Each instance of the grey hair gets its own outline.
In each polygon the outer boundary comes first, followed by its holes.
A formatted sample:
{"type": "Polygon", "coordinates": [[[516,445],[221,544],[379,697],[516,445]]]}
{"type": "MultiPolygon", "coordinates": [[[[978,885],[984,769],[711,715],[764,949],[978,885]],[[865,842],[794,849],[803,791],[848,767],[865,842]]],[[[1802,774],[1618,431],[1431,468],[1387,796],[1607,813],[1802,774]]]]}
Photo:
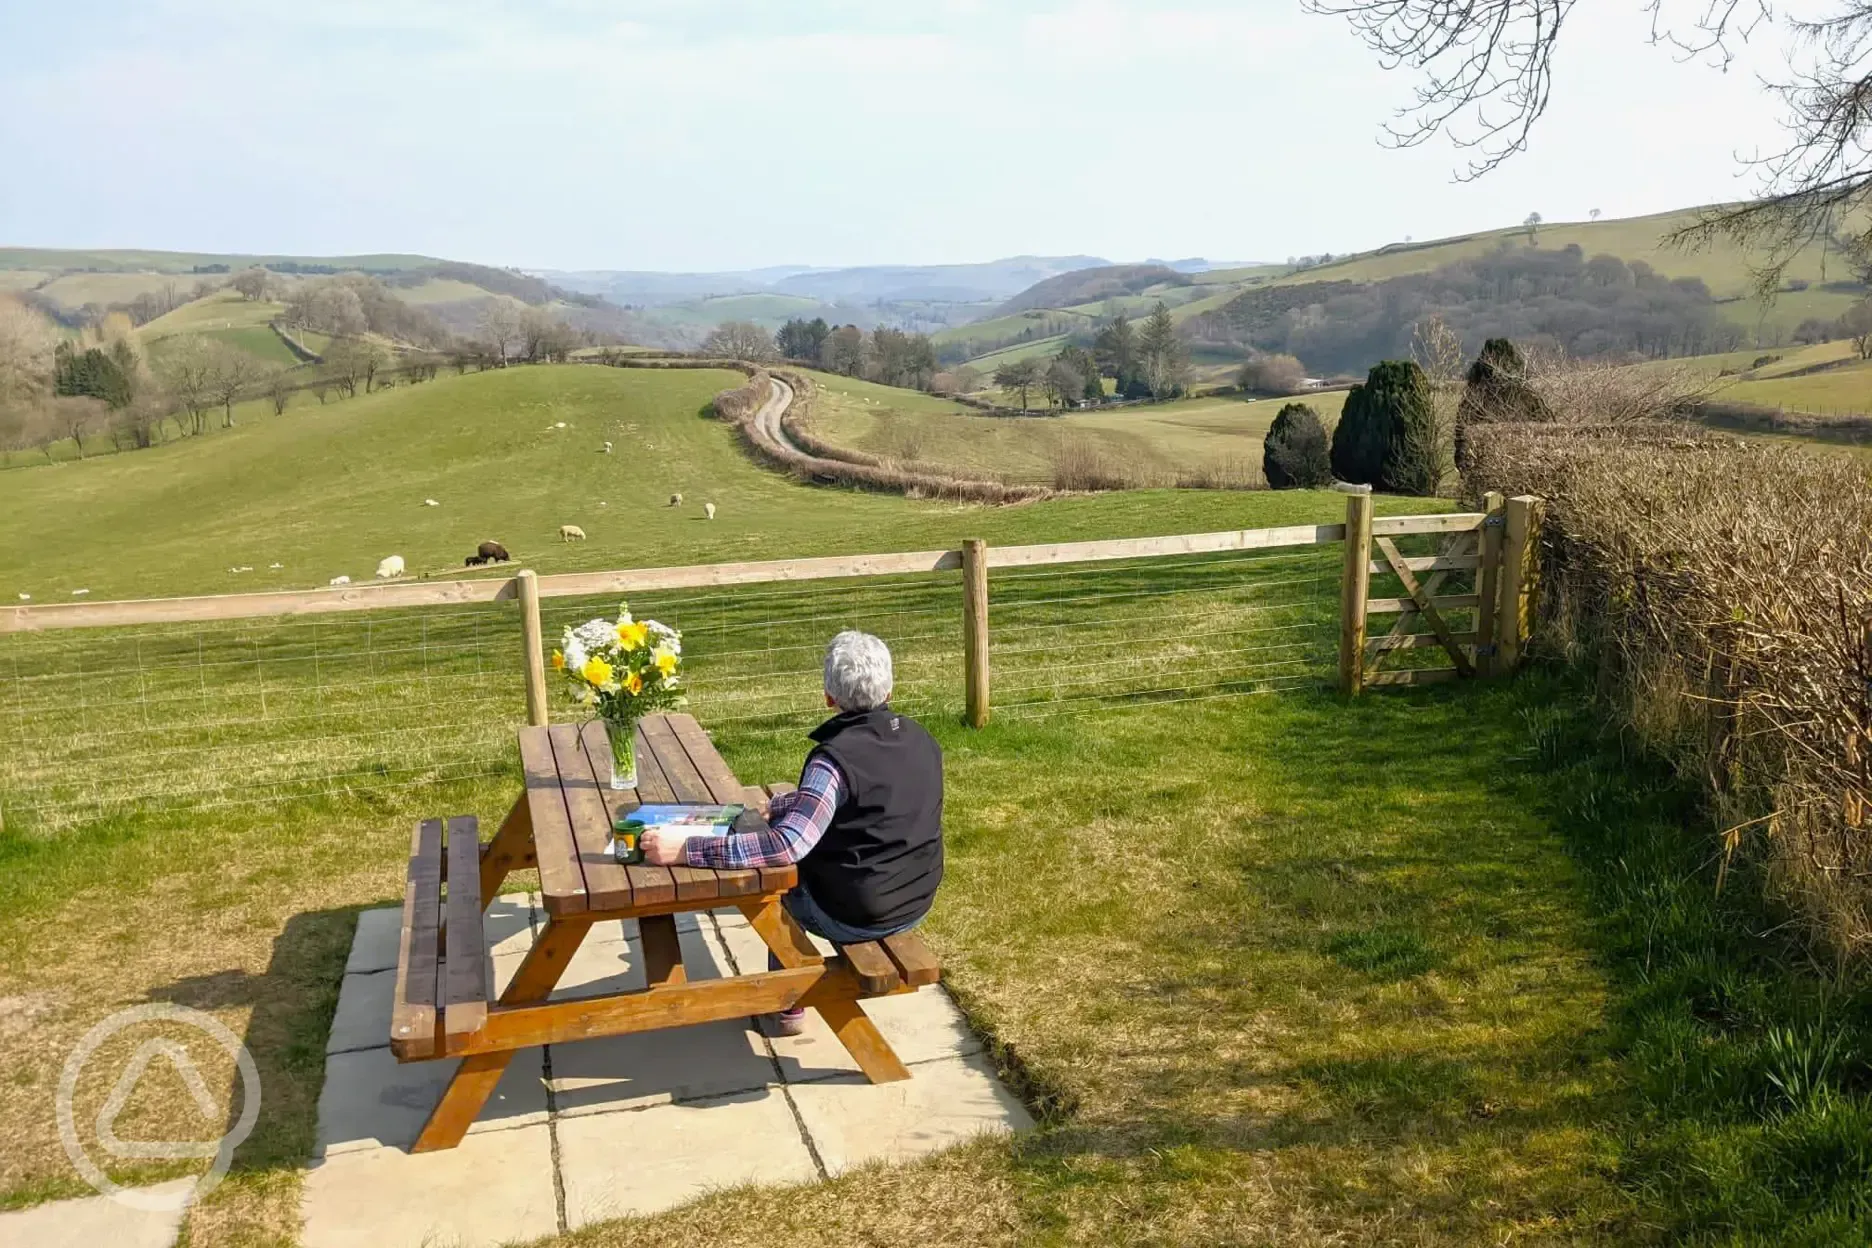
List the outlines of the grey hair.
{"type": "Polygon", "coordinates": [[[893,688],[892,658],[886,644],[876,636],[853,630],[845,630],[836,635],[828,646],[824,663],[824,689],[840,711],[861,713],[887,704],[893,688]]]}

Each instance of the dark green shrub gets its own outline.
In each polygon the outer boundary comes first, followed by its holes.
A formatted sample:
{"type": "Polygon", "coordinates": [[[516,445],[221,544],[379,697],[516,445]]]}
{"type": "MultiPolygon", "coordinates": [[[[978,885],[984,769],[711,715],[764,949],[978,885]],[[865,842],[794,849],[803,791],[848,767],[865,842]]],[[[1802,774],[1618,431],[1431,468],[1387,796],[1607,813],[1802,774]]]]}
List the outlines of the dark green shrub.
{"type": "Polygon", "coordinates": [[[1500,422],[1539,422],[1551,420],[1552,415],[1543,399],[1528,385],[1525,359],[1512,341],[1501,338],[1488,339],[1468,372],[1463,396],[1458,408],[1454,434],[1455,457],[1458,470],[1467,471],[1465,429],[1470,424],[1500,422]]]}
{"type": "Polygon", "coordinates": [[[1428,494],[1436,483],[1436,430],[1434,394],[1426,376],[1413,361],[1383,361],[1372,368],[1365,383],[1351,387],[1330,447],[1330,463],[1333,474],[1341,480],[1356,484],[1368,484],[1387,492],[1428,494]]]}
{"type": "Polygon", "coordinates": [[[1264,441],[1263,473],[1269,488],[1316,488],[1331,484],[1332,472],[1327,436],[1322,421],[1311,406],[1300,403],[1290,403],[1283,406],[1272,423],[1264,441]]]}

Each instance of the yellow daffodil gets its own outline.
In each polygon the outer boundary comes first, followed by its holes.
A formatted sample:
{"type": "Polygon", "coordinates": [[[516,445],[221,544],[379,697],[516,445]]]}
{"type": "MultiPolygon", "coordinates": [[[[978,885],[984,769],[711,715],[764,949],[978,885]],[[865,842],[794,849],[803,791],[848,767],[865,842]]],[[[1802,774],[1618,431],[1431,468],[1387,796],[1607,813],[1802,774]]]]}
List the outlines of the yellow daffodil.
{"type": "Polygon", "coordinates": [[[658,648],[653,654],[653,663],[657,670],[665,677],[672,675],[678,666],[678,658],[674,653],[664,648],[658,648]]]}
{"type": "Polygon", "coordinates": [[[581,670],[580,675],[590,684],[595,687],[602,686],[611,680],[614,670],[612,666],[601,658],[594,656],[589,659],[581,670]]]}
{"type": "Polygon", "coordinates": [[[552,652],[551,661],[553,668],[558,671],[563,671],[565,667],[566,663],[565,657],[562,651],[556,650],[552,652]]]}
{"type": "Polygon", "coordinates": [[[620,643],[627,649],[639,648],[645,644],[648,634],[648,629],[644,624],[635,622],[625,622],[617,625],[617,634],[620,643]]]}
{"type": "Polygon", "coordinates": [[[634,672],[630,672],[623,683],[623,689],[633,696],[641,693],[644,687],[642,677],[634,672]]]}

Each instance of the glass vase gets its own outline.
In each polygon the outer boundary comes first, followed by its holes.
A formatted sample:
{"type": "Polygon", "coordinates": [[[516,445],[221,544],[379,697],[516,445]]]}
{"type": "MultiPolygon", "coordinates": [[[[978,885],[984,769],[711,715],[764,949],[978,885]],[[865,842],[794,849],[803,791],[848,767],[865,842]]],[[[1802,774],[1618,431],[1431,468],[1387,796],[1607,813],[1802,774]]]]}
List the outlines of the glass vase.
{"type": "Polygon", "coordinates": [[[610,787],[617,790],[628,790],[637,788],[637,775],[635,753],[636,719],[605,719],[605,725],[612,761],[610,787]]]}

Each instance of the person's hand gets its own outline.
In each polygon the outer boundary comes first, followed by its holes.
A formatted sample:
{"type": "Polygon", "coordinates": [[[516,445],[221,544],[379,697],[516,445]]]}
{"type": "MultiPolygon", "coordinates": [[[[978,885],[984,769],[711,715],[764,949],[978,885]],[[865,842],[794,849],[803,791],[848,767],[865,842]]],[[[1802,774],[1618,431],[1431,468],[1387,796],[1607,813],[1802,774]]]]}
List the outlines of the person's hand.
{"type": "Polygon", "coordinates": [[[646,862],[658,866],[681,865],[684,861],[683,838],[668,835],[658,830],[651,830],[642,835],[640,845],[646,862]]]}

